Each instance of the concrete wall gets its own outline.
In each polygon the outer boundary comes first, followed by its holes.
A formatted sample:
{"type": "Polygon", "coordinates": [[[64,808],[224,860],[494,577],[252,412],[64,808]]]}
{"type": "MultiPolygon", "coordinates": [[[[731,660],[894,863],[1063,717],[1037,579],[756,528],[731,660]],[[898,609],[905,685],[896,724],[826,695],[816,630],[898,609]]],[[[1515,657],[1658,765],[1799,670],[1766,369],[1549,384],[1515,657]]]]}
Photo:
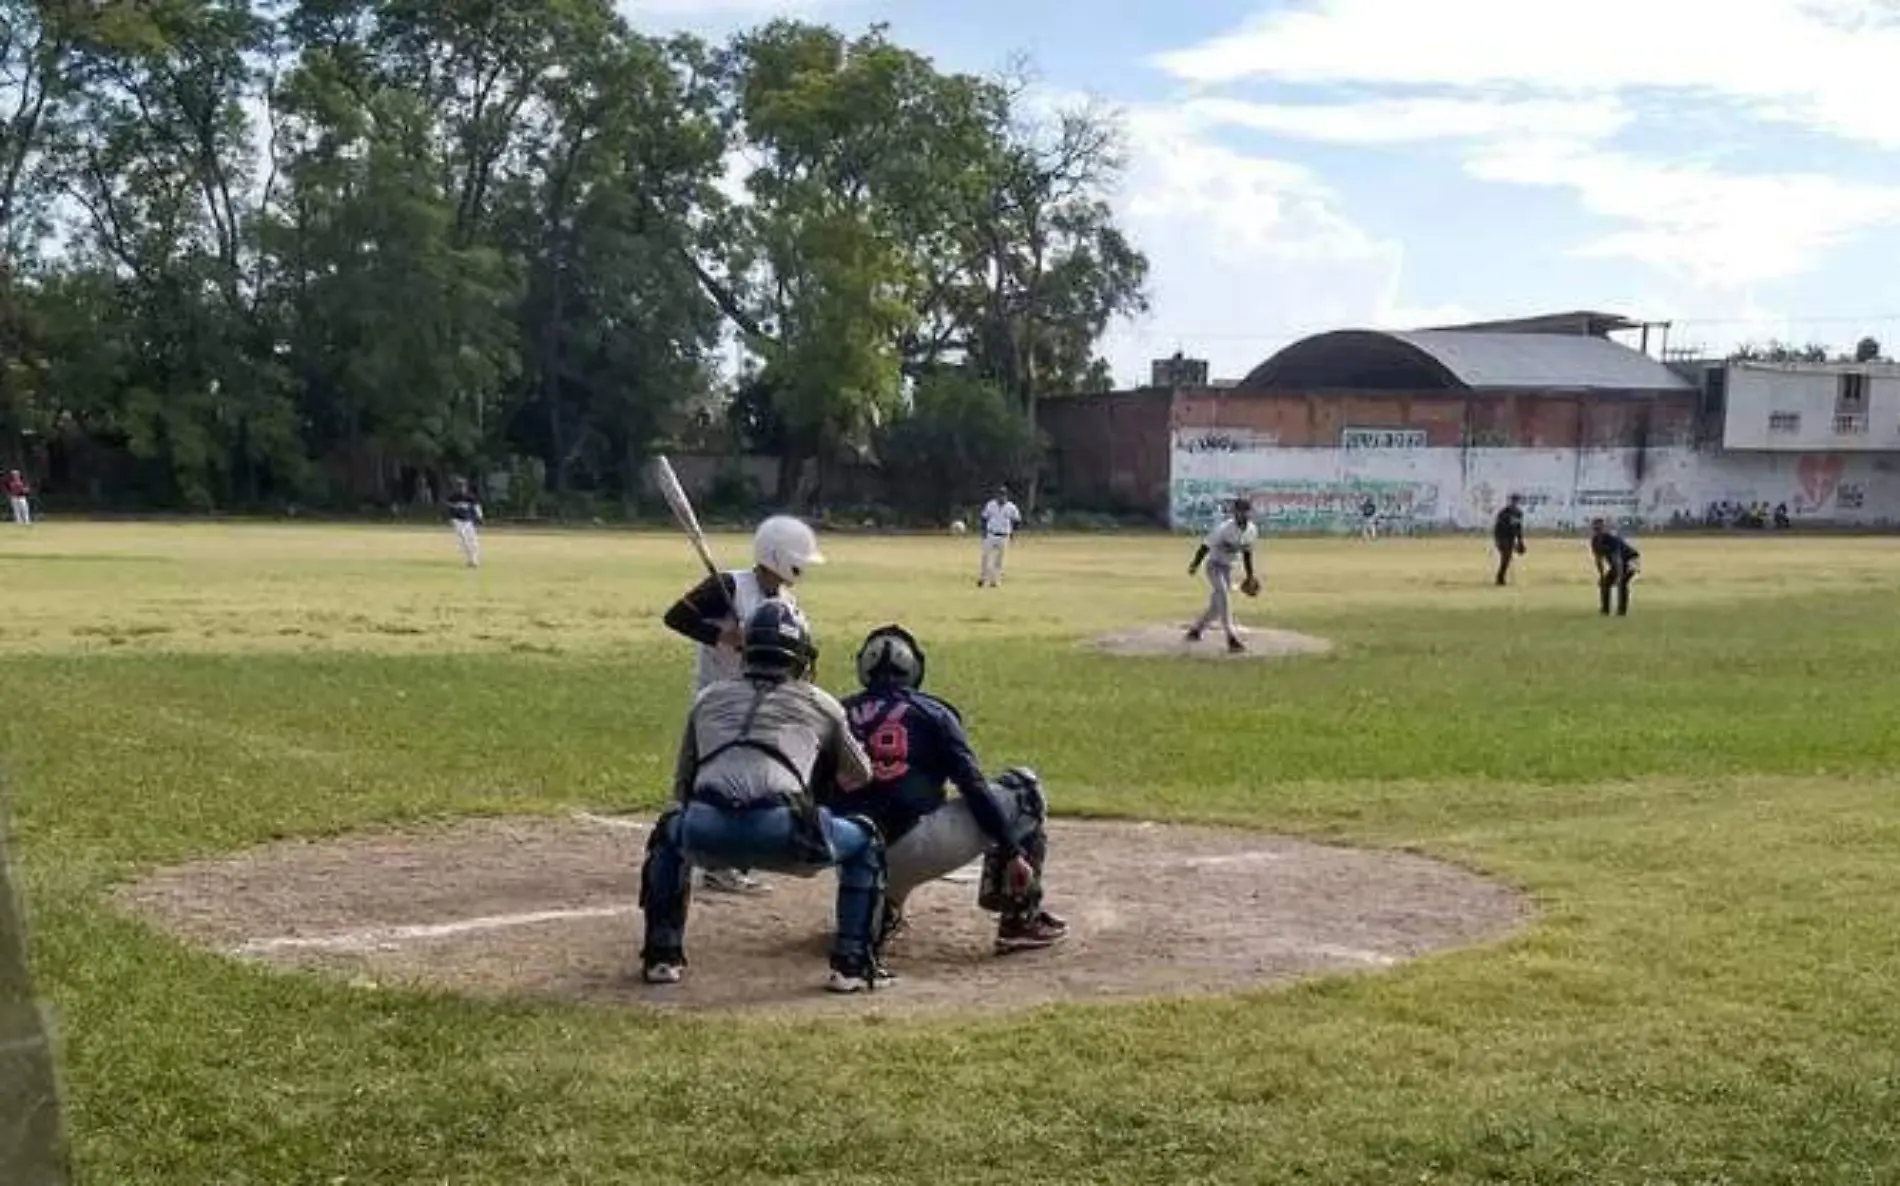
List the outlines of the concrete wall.
{"type": "Polygon", "coordinates": [[[1900,455],[1722,453],[1677,446],[1643,450],[1627,448],[1287,448],[1255,441],[1211,451],[1192,433],[1177,438],[1169,520],[1180,529],[1203,530],[1212,523],[1222,500],[1251,496],[1266,530],[1350,531],[1360,524],[1360,505],[1370,496],[1387,524],[1400,530],[1483,529],[1511,492],[1523,494],[1532,529],[1576,530],[1598,515],[1638,526],[1665,526],[1680,516],[1698,520],[1710,502],[1785,503],[1797,520],[1868,526],[1900,525],[1900,455]]]}
{"type": "Polygon", "coordinates": [[[1890,364],[1835,365],[1746,363],[1727,366],[1723,446],[1732,450],[1768,450],[1784,452],[1843,451],[1890,452],[1900,450],[1900,369],[1890,364]],[[1844,374],[1858,375],[1864,401],[1858,409],[1842,401],[1844,374]]]}

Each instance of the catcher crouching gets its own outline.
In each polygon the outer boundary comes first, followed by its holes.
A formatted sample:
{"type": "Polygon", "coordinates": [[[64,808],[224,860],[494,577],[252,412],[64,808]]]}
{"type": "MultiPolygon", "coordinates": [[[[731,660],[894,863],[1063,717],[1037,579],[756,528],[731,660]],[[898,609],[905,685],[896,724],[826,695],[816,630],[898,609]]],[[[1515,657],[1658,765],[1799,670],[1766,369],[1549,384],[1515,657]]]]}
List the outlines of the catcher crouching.
{"type": "Polygon", "coordinates": [[[1046,806],[1037,775],[1026,768],[1011,768],[992,782],[984,776],[955,707],[922,691],[926,657],[918,640],[898,624],[872,630],[858,651],[855,668],[863,691],[842,701],[851,730],[870,757],[872,781],[855,791],[840,790],[832,809],[874,822],[886,846],[887,885],[876,949],[880,964],[885,944],[903,929],[906,899],[918,888],[981,858],[984,866],[977,906],[999,916],[994,949],[1000,954],[1050,947],[1067,936],[1067,922],[1043,909],[1042,874],[1047,853],[1046,806]],[[946,784],[957,787],[958,799],[947,797],[946,784]]]}
{"type": "Polygon", "coordinates": [[[1195,553],[1188,568],[1189,576],[1197,575],[1205,561],[1205,575],[1210,588],[1209,602],[1201,617],[1188,629],[1186,636],[1189,642],[1199,642],[1207,628],[1217,620],[1223,629],[1230,654],[1243,652],[1248,648],[1239,637],[1233,617],[1231,597],[1233,567],[1237,559],[1243,567],[1242,593],[1256,598],[1263,587],[1254,569],[1253,549],[1258,537],[1258,528],[1251,520],[1251,501],[1245,497],[1233,500],[1230,516],[1215,527],[1205,538],[1195,553]]]}

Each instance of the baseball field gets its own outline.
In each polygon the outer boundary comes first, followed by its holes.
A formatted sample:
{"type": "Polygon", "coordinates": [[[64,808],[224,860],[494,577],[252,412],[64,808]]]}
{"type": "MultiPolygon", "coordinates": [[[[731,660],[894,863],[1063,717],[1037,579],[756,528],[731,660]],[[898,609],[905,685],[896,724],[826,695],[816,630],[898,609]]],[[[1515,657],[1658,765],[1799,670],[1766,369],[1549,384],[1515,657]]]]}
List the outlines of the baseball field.
{"type": "MultiPolygon", "coordinates": [[[[1647,536],[1630,618],[1600,618],[1584,541],[1533,537],[1514,587],[1492,587],[1488,539],[1265,541],[1266,596],[1241,603],[1243,621],[1327,640],[1327,653],[1247,659],[1104,655],[1091,639],[1191,619],[1206,598],[1184,539],[1158,536],[1021,537],[1001,590],[977,590],[971,539],[825,536],[829,563],[800,588],[824,648],[819,682],[844,693],[855,643],[870,626],[901,620],[929,648],[929,687],[961,707],[985,767],[1034,766],[1055,810],[1048,904],[1075,926],[1062,948],[990,958],[968,884],[935,885],[892,988],[863,999],[823,997],[823,884],[772,878],[767,896],[695,900],[686,995],[637,985],[639,828],[661,801],[691,686],[691,657],[659,615],[698,575],[677,534],[488,531],[481,570],[464,570],[447,529],[49,524],[0,531],[1,727],[37,984],[55,1019],[77,1181],[106,1184],[797,1182],[1882,1183],[1900,1176],[1900,540],[1647,536]]],[[[744,539],[717,537],[715,555],[741,563],[744,539]]]]}

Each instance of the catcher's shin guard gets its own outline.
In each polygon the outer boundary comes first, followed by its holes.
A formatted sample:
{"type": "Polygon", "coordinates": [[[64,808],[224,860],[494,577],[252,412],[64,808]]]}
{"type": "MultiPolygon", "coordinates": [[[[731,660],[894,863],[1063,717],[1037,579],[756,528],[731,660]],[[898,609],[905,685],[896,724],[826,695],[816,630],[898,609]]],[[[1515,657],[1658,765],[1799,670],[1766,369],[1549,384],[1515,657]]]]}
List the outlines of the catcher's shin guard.
{"type": "Polygon", "coordinates": [[[888,879],[886,852],[880,829],[868,818],[853,816],[845,819],[865,831],[866,845],[860,854],[841,863],[838,869],[837,931],[832,954],[833,968],[851,972],[875,966],[876,954],[883,929],[882,923],[888,879]]]}
{"type": "Polygon", "coordinates": [[[1029,886],[1021,895],[1011,893],[1007,883],[1008,863],[997,849],[985,853],[979,884],[978,905],[980,909],[1010,917],[1032,915],[1039,909],[1042,898],[1042,874],[1047,853],[1047,805],[1037,774],[1028,768],[1016,767],[1005,772],[997,781],[997,788],[1013,797],[1017,818],[1027,828],[1018,846],[1034,873],[1029,886]]]}
{"type": "Polygon", "coordinates": [[[642,955],[644,961],[668,960],[684,964],[683,942],[691,891],[690,866],[680,845],[679,828],[681,817],[679,809],[670,809],[657,820],[648,838],[641,876],[639,903],[645,915],[645,938],[642,955]]]}

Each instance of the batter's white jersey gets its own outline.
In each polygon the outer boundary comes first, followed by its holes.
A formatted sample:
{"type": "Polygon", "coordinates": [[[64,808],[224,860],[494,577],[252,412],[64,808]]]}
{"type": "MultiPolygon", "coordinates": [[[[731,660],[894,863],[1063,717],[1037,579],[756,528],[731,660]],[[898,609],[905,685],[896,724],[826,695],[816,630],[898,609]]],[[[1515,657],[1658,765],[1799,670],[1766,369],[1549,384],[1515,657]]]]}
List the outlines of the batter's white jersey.
{"type": "Polygon", "coordinates": [[[1251,550],[1258,539],[1258,526],[1250,521],[1243,528],[1230,517],[1218,525],[1205,537],[1204,544],[1208,550],[1207,565],[1211,568],[1230,569],[1243,553],[1251,550]]]}
{"type": "MultiPolygon", "coordinates": [[[[698,689],[702,690],[714,682],[740,678],[743,669],[742,654],[716,646],[700,645],[696,675],[698,689]]],[[[733,582],[734,618],[741,628],[754,612],[768,599],[761,588],[755,571],[748,569],[721,574],[733,582]]],[[[781,586],[777,594],[770,598],[796,608],[796,599],[789,587],[781,586]]]]}
{"type": "Polygon", "coordinates": [[[1009,537],[1022,519],[1020,511],[1013,501],[992,499],[982,507],[980,518],[986,537],[1009,537]]]}

